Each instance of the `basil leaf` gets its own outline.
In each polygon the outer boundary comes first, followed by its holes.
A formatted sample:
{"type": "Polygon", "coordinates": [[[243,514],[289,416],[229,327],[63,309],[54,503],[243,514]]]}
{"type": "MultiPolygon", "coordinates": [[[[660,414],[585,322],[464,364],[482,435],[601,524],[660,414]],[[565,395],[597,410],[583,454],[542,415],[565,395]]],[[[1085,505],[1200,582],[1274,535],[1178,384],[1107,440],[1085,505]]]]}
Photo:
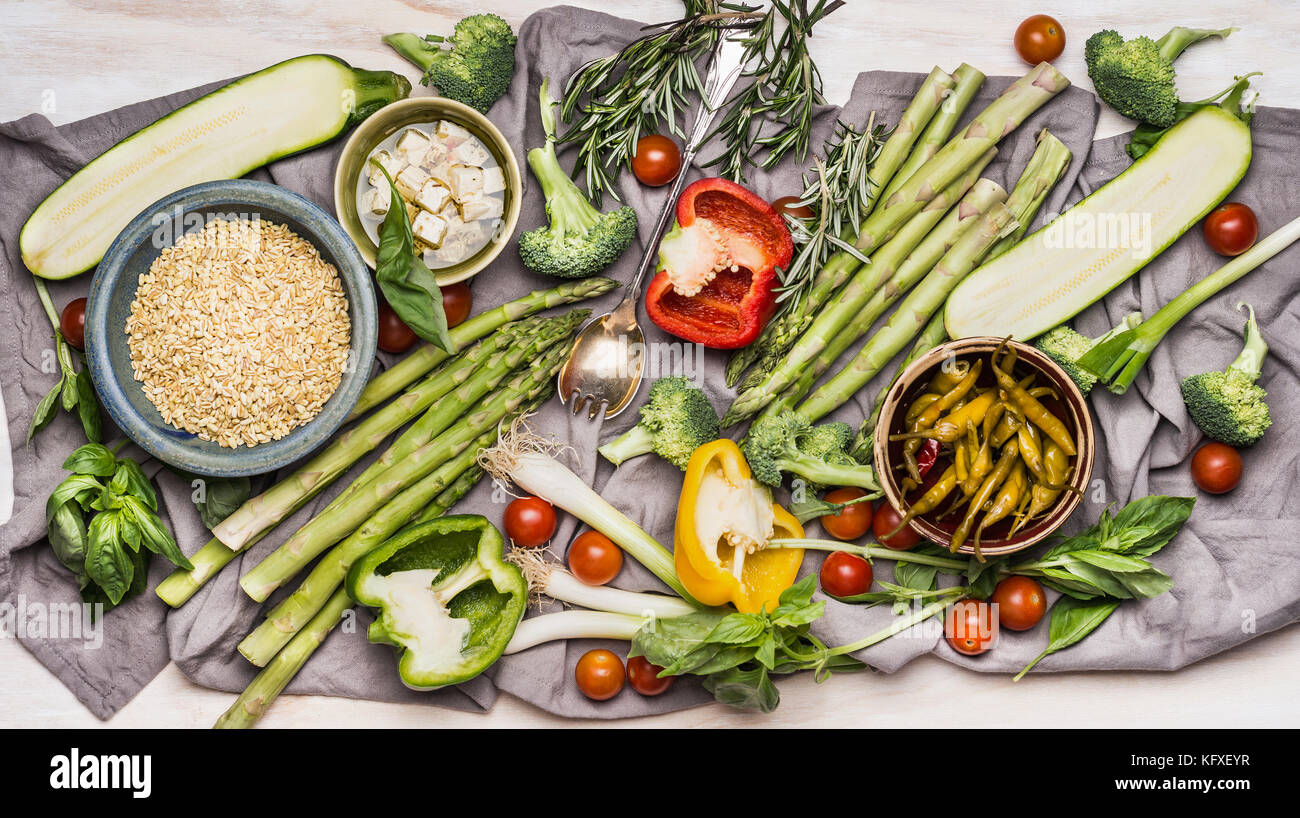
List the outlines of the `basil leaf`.
{"type": "MultiPolygon", "coordinates": [[[[88,584],[82,588],[81,595],[83,602],[92,605],[96,603],[102,603],[104,612],[111,610],[119,604],[143,593],[147,589],[148,569],[152,556],[148,550],[130,554],[133,576],[131,583],[125,594],[115,603],[95,583],[88,584]]],[[[92,618],[94,613],[92,608],[92,618]]]]}
{"type": "Polygon", "coordinates": [[[157,510],[157,500],[155,491],[151,482],[136,462],[129,459],[123,459],[119,461],[109,488],[118,494],[135,496],[152,510],[157,510]]]}
{"type": "Polygon", "coordinates": [[[1048,654],[1053,653],[1077,644],[1106,620],[1119,607],[1120,601],[1111,599],[1100,599],[1089,601],[1082,601],[1063,596],[1053,605],[1050,618],[1048,654]]]}
{"type": "Polygon", "coordinates": [[[73,474],[64,479],[52,492],[46,503],[46,517],[47,525],[51,522],[56,512],[64,505],[70,501],[77,501],[84,509],[92,497],[97,497],[103,488],[100,482],[94,477],[89,475],[73,474]]]}
{"type": "Polygon", "coordinates": [[[61,391],[61,403],[64,410],[70,412],[74,410],[77,406],[79,395],[77,387],[77,378],[75,374],[65,371],[60,387],[61,391]]]}
{"type": "Polygon", "coordinates": [[[130,587],[134,576],[134,568],[131,558],[120,542],[119,511],[101,512],[92,519],[88,532],[88,548],[85,568],[90,579],[100,587],[114,605],[119,603],[130,587]]]}
{"type": "Polygon", "coordinates": [[[1159,550],[1175,536],[1189,517],[1195,504],[1195,498],[1154,495],[1133,501],[1115,516],[1114,523],[1117,527],[1125,528],[1141,526],[1150,530],[1146,537],[1125,549],[1125,554],[1138,557],[1149,556],[1159,550]]]}
{"type": "Polygon", "coordinates": [[[77,408],[79,418],[87,440],[94,442],[100,442],[102,438],[102,424],[97,397],[94,390],[93,385],[88,369],[83,368],[76,376],[76,382],[78,395],[77,408]]]}
{"type": "Polygon", "coordinates": [[[114,454],[104,445],[94,442],[85,444],[74,450],[64,462],[62,467],[66,470],[79,474],[101,477],[110,477],[114,475],[117,465],[117,460],[114,454]]]}
{"type": "Polygon", "coordinates": [[[754,654],[754,659],[759,662],[762,666],[770,670],[776,666],[776,655],[777,639],[774,634],[768,633],[754,654]]]}
{"type": "Polygon", "coordinates": [[[1116,579],[1125,586],[1131,596],[1142,598],[1152,598],[1160,595],[1170,590],[1174,584],[1172,578],[1152,567],[1142,572],[1130,572],[1116,575],[1116,579]]]}
{"type": "Polygon", "coordinates": [[[802,580],[792,585],[781,593],[778,600],[779,606],[789,606],[802,607],[811,604],[813,594],[816,589],[816,576],[811,574],[802,580]]]}
{"type": "Polygon", "coordinates": [[[385,169],[375,162],[390,186],[391,203],[380,228],[380,238],[376,263],[376,278],[385,298],[396,313],[418,336],[451,354],[458,350],[450,335],[444,310],[441,291],[434,274],[415,250],[412,230],[400,192],[385,169]]]}
{"type": "Polygon", "coordinates": [[[646,624],[634,635],[628,656],[643,656],[653,664],[666,668],[675,663],[682,657],[706,644],[707,637],[725,615],[716,612],[703,611],[683,616],[652,620],[646,624]]]}
{"type": "Polygon", "coordinates": [[[752,614],[735,613],[725,616],[709,634],[705,640],[711,643],[738,644],[747,642],[760,636],[764,633],[766,625],[762,617],[752,614]]]}
{"type": "Polygon", "coordinates": [[[1151,565],[1146,560],[1125,556],[1118,553],[1094,550],[1082,550],[1071,553],[1070,557],[1075,560],[1081,560],[1091,565],[1113,572],[1123,573],[1144,571],[1150,569],[1151,565]]]}
{"type": "Polygon", "coordinates": [[[88,542],[87,530],[82,512],[75,502],[69,501],[59,506],[48,519],[48,535],[51,547],[56,557],[62,564],[76,575],[83,586],[86,580],[86,570],[85,566],[88,542]]]}
{"type": "Polygon", "coordinates": [[[57,413],[57,403],[62,387],[62,379],[37,404],[27,435],[27,441],[30,442],[34,435],[46,427],[57,413]]]}
{"type": "Polygon", "coordinates": [[[184,570],[193,570],[193,565],[180,550],[174,538],[162,524],[160,519],[137,498],[129,496],[122,499],[124,504],[141,531],[143,544],[147,549],[168,559],[173,565],[184,570]]]}
{"type": "Polygon", "coordinates": [[[202,478],[205,482],[203,500],[194,502],[203,522],[209,529],[214,528],[227,517],[241,506],[251,495],[251,481],[246,477],[234,478],[202,478]]]}
{"type": "Polygon", "coordinates": [[[690,671],[693,675],[707,676],[734,668],[752,660],[756,652],[756,647],[734,646],[720,646],[718,650],[713,652],[707,661],[694,665],[690,671]]]}
{"type": "Polygon", "coordinates": [[[756,709],[766,714],[777,708],[780,700],[779,693],[770,678],[767,669],[761,666],[753,669],[734,668],[712,675],[705,679],[704,686],[718,702],[744,709],[756,709]]]}

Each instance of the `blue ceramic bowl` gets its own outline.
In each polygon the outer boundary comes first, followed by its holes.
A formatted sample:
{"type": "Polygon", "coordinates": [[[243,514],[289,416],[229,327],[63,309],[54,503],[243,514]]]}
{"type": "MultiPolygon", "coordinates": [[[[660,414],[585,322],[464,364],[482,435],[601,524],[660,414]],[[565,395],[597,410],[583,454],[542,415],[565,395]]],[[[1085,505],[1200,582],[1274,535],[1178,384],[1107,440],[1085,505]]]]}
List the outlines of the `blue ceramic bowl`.
{"type": "Polygon", "coordinates": [[[85,329],[85,352],[93,384],[109,416],[126,435],[149,454],[177,468],[205,476],[244,476],[269,472],[296,461],[319,447],[336,431],[356,403],[366,385],[377,342],[377,305],[369,269],[345,231],[328,213],[305,198],[273,184],[243,179],[208,182],[192,186],[163,198],[134,218],[115,240],[94,274],[88,299],[85,329]],[[162,249],[186,232],[203,226],[209,215],[255,217],[284,225],[316,247],[323,259],[336,267],[348,301],[351,324],[351,356],[338,388],[316,417],[277,440],[250,447],[225,448],[166,423],[134,378],[125,328],[141,274],[146,273],[162,249]]]}

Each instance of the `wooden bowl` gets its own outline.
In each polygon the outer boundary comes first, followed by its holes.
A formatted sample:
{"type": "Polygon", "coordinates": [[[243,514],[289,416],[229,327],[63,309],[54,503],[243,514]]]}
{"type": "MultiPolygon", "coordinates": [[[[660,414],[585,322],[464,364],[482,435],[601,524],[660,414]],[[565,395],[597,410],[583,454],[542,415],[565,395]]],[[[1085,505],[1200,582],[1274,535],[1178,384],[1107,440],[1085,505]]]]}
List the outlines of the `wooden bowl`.
{"type": "MultiPolygon", "coordinates": [[[[1081,493],[1089,484],[1095,451],[1095,433],[1085,397],[1063,369],[1036,348],[1009,340],[1006,345],[1017,352],[1017,373],[1031,370],[1040,374],[1035,385],[1053,387],[1060,397],[1060,401],[1043,401],[1073,432],[1077,451],[1069,485],[1078,491],[1063,491],[1052,508],[1033,524],[1008,537],[1009,522],[1003,521],[990,528],[981,539],[981,552],[990,557],[1017,552],[1039,543],[1060,527],[1081,502],[1081,493]]],[[[986,357],[1003,343],[1003,339],[994,337],[971,337],[949,342],[935,348],[909,365],[889,389],[875,429],[873,460],[886,498],[896,509],[905,510],[905,502],[919,496],[918,490],[906,499],[899,485],[902,443],[888,441],[891,435],[904,432],[904,417],[913,400],[922,393],[938,368],[949,358],[986,357]]],[[[923,538],[946,546],[961,517],[957,514],[940,524],[925,516],[910,521],[910,526],[923,538]]],[[[957,551],[964,554],[974,554],[973,535],[957,551]]]]}

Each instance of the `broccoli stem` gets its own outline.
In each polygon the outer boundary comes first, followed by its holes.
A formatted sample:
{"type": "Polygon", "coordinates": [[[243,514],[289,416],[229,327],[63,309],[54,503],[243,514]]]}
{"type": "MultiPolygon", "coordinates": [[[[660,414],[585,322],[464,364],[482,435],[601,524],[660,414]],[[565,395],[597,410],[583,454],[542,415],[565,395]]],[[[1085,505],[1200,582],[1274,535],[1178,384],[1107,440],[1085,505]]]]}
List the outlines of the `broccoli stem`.
{"type": "Polygon", "coordinates": [[[639,423],[626,433],[598,448],[599,454],[616,466],[620,465],[626,460],[652,452],[654,436],[652,432],[639,423]]]}
{"type": "Polygon", "coordinates": [[[778,461],[779,468],[783,471],[796,475],[810,482],[828,486],[861,488],[869,492],[877,492],[881,490],[873,468],[863,465],[843,465],[830,463],[806,454],[796,452],[787,454],[778,461]]]}
{"type": "Polygon", "coordinates": [[[546,203],[546,209],[551,222],[550,232],[562,234],[589,230],[597,224],[601,215],[585,197],[559,163],[554,145],[557,139],[557,121],[554,109],[560,104],[551,98],[548,91],[549,79],[544,79],[539,93],[541,117],[546,137],[545,146],[531,149],[527,155],[527,161],[542,188],[546,203]]]}
{"type": "Polygon", "coordinates": [[[1238,309],[1245,307],[1248,311],[1249,316],[1244,331],[1245,342],[1243,350],[1227,369],[1229,373],[1236,373],[1246,376],[1252,381],[1258,380],[1262,371],[1263,363],[1268,351],[1268,346],[1257,324],[1253,307],[1247,304],[1238,303],[1238,309]]]}
{"type": "Polygon", "coordinates": [[[390,46],[402,57],[427,74],[430,68],[437,60],[442,58],[443,49],[433,44],[424,38],[412,33],[396,33],[382,37],[382,41],[390,46]]]}
{"type": "Polygon", "coordinates": [[[1238,29],[1233,27],[1215,30],[1211,29],[1192,29],[1179,26],[1172,29],[1156,42],[1161,57],[1171,63],[1178,58],[1185,49],[1194,44],[1210,37],[1216,37],[1225,38],[1238,29]]]}

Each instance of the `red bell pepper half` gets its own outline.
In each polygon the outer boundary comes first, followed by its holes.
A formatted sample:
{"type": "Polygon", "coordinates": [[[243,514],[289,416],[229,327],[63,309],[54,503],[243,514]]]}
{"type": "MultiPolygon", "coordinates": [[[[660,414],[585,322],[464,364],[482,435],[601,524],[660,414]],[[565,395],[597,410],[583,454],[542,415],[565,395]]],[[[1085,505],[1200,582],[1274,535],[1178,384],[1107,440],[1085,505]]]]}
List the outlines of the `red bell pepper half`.
{"type": "Polygon", "coordinates": [[[743,347],[755,340],[776,309],[777,269],[787,267],[793,255],[793,241],[784,220],[769,203],[742,186],[722,178],[706,178],[686,186],[676,205],[676,223],[660,244],[659,270],[647,289],[646,305],[649,318],[664,330],[683,339],[712,348],[729,349],[743,347]]]}

